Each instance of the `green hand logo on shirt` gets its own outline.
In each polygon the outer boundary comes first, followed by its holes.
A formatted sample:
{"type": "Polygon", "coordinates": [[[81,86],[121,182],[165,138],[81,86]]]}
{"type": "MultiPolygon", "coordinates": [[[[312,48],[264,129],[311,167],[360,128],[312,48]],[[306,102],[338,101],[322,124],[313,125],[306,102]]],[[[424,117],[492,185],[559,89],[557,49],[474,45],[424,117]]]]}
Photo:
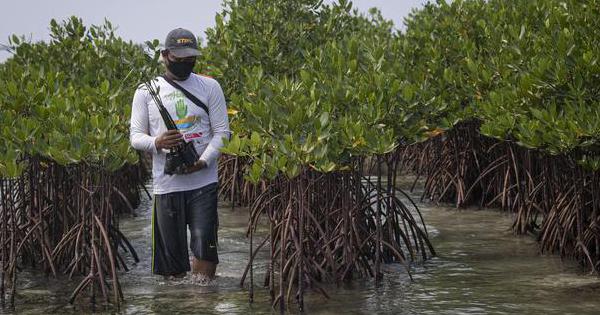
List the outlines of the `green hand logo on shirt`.
{"type": "Polygon", "coordinates": [[[171,93],[167,95],[167,98],[171,100],[175,101],[175,107],[177,116],[179,120],[186,118],[188,111],[187,105],[185,103],[184,98],[185,100],[185,95],[181,92],[177,90],[176,90],[171,93]]]}
{"type": "Polygon", "coordinates": [[[181,98],[176,101],[176,113],[179,119],[182,119],[186,117],[187,115],[187,107],[185,103],[183,98],[181,98]]]}

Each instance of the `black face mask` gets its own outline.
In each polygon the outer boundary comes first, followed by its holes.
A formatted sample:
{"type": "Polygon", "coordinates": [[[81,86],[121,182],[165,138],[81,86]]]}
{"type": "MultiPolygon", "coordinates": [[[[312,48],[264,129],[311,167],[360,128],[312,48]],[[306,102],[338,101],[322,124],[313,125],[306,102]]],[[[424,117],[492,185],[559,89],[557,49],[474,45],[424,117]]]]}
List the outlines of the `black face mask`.
{"type": "Polygon", "coordinates": [[[178,78],[183,79],[187,79],[191,73],[195,64],[195,62],[173,62],[169,60],[168,61],[166,65],[166,66],[169,71],[178,78]]]}

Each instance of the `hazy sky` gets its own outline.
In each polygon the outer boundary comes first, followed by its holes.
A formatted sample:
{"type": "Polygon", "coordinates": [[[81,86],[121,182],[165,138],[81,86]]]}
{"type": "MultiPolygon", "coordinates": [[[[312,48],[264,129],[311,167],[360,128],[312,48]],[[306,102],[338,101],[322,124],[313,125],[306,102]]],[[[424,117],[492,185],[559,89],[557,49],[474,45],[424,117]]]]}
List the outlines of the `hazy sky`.
{"type": "MultiPolygon", "coordinates": [[[[53,18],[60,20],[75,15],[82,18],[85,24],[101,24],[105,17],[118,27],[117,34],[124,38],[139,42],[157,38],[163,41],[169,30],[178,27],[188,28],[198,36],[204,37],[204,29],[214,25],[214,15],[221,10],[221,0],[205,0],[201,1],[185,0],[176,1],[138,0],[105,0],[101,1],[71,0],[4,0],[0,13],[0,44],[8,44],[8,37],[12,34],[23,35],[35,41],[48,39],[49,22],[53,18]]],[[[380,8],[385,18],[393,20],[397,27],[402,27],[403,18],[409,13],[412,8],[419,7],[427,0],[354,0],[352,4],[362,12],[366,12],[371,6],[380,8]]],[[[9,54],[0,50],[0,61],[5,60],[9,54]]]]}

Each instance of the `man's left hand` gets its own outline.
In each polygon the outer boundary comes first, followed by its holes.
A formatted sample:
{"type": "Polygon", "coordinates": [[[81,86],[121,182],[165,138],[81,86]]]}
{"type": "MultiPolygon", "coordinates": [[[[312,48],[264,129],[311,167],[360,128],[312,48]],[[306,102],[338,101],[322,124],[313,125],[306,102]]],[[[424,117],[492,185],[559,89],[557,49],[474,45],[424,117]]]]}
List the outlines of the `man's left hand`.
{"type": "Polygon", "coordinates": [[[197,160],[195,164],[185,169],[184,174],[189,174],[198,171],[207,167],[207,163],[203,160],[197,160]]]}

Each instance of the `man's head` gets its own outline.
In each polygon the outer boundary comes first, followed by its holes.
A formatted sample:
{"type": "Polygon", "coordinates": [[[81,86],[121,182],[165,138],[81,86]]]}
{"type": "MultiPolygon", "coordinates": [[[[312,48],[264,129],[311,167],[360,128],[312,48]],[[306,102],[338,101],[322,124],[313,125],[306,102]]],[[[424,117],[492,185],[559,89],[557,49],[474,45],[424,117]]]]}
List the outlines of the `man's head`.
{"type": "Polygon", "coordinates": [[[161,53],[168,71],[175,79],[184,80],[188,78],[195,64],[196,58],[200,53],[197,46],[197,42],[195,36],[189,31],[182,28],[178,28],[171,31],[167,36],[165,42],[165,48],[161,53]]]}

